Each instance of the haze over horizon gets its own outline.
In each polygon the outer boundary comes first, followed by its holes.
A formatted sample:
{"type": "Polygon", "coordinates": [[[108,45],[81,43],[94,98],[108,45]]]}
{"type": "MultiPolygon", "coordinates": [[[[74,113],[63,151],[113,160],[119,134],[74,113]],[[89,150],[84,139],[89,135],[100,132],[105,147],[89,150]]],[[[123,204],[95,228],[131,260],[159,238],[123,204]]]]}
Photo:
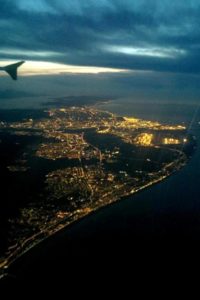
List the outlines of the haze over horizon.
{"type": "Polygon", "coordinates": [[[44,96],[59,96],[90,95],[112,97],[131,97],[133,101],[178,101],[199,102],[200,90],[200,25],[199,19],[200,5],[197,0],[182,2],[175,0],[173,4],[168,1],[158,1],[102,0],[97,1],[89,0],[83,1],[77,0],[59,1],[45,0],[24,1],[6,0],[1,4],[0,19],[1,38],[0,61],[1,66],[10,62],[20,60],[27,60],[19,71],[22,78],[16,83],[12,82],[6,75],[1,77],[0,94],[1,99],[13,98],[15,93],[19,96],[29,93],[31,97],[44,96]]]}

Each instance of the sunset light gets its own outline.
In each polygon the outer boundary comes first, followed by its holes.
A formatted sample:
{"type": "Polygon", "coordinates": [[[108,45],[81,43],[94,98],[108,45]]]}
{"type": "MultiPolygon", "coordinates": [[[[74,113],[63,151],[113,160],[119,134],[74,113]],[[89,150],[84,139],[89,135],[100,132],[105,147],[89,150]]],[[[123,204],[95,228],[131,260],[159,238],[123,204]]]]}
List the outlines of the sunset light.
{"type": "MultiPolygon", "coordinates": [[[[20,75],[23,76],[45,75],[56,75],[68,73],[73,74],[92,74],[107,73],[111,73],[126,72],[126,70],[124,69],[110,68],[97,67],[83,66],[76,66],[72,65],[55,63],[51,62],[41,61],[34,61],[28,60],[20,69],[20,75]]],[[[5,66],[15,61],[11,60],[6,60],[4,61],[0,61],[1,66],[5,66]]],[[[0,76],[7,76],[3,72],[0,76]]]]}

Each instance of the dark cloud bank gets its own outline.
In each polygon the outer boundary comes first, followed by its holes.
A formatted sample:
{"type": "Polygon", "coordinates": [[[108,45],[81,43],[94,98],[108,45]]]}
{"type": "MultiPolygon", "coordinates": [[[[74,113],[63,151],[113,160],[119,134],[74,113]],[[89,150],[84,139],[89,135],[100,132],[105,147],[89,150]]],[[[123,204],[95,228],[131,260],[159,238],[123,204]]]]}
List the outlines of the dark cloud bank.
{"type": "MultiPolygon", "coordinates": [[[[106,66],[131,69],[199,73],[200,69],[200,22],[199,18],[200,8],[198,1],[172,1],[136,1],[120,0],[101,1],[67,1],[63,0],[53,1],[38,0],[34,1],[3,1],[0,14],[1,44],[4,48],[24,50],[24,54],[28,50],[57,52],[61,56],[53,55],[45,59],[80,65],[106,66]],[[114,45],[130,47],[153,49],[159,48],[172,50],[176,50],[174,57],[161,57],[130,55],[112,52],[105,50],[114,45]]],[[[10,57],[13,55],[5,52],[2,56],[10,57]]]]}
{"type": "MultiPolygon", "coordinates": [[[[43,60],[78,65],[109,67],[143,71],[138,73],[127,73],[119,75],[97,75],[93,78],[87,75],[74,78],[69,75],[60,74],[60,82],[53,82],[54,88],[54,92],[61,91],[61,96],[76,95],[77,91],[72,93],[72,87],[80,88],[80,94],[110,95],[123,93],[143,98],[152,97],[162,98],[173,97],[198,99],[200,94],[199,90],[200,82],[199,78],[200,66],[200,3],[196,0],[191,1],[143,0],[134,1],[130,0],[101,0],[97,1],[89,0],[59,0],[55,1],[51,0],[6,0],[1,3],[0,18],[0,41],[2,46],[1,59],[23,59],[28,57],[33,60],[43,60]]],[[[30,84],[31,89],[38,85],[42,93],[44,88],[35,77],[30,84]]],[[[44,85],[47,91],[47,77],[44,85]]],[[[49,84],[51,92],[53,87],[49,84]]]]}

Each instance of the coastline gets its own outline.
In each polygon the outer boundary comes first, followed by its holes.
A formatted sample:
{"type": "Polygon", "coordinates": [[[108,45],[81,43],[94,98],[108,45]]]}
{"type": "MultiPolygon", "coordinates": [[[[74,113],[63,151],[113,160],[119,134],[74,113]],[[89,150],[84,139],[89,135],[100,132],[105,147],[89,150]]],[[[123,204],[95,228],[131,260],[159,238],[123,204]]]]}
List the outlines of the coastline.
{"type": "MultiPolygon", "coordinates": [[[[157,178],[146,183],[134,189],[129,193],[125,193],[109,202],[99,203],[96,207],[92,209],[88,208],[84,211],[80,211],[78,215],[77,212],[73,213],[69,216],[69,215],[58,222],[52,226],[47,228],[43,231],[36,234],[27,239],[10,255],[0,264],[0,273],[2,272],[2,276],[0,274],[0,278],[4,276],[9,273],[9,267],[21,257],[38,245],[44,241],[54,236],[58,233],[69,228],[79,222],[86,217],[93,214],[101,209],[106,208],[117,202],[121,202],[125,199],[137,194],[142,191],[151,187],[157,183],[161,182],[175,173],[178,173],[180,169],[188,163],[189,157],[187,157],[185,163],[181,163],[177,169],[176,167],[177,161],[172,162],[174,165],[174,167],[170,166],[171,167],[170,171],[167,175],[163,176],[162,174],[157,178]]],[[[107,111],[109,114],[113,115],[112,112],[107,111]]]]}
{"type": "MultiPolygon", "coordinates": [[[[191,157],[187,157],[185,154],[185,163],[181,162],[177,167],[177,161],[173,162],[174,165],[176,165],[176,170],[175,168],[169,173],[161,176],[136,188],[131,190],[129,193],[125,193],[118,198],[115,198],[111,201],[106,203],[102,201],[92,209],[88,208],[77,213],[72,214],[64,218],[59,222],[55,226],[49,227],[44,231],[38,233],[24,241],[22,245],[18,248],[9,256],[3,261],[0,264],[0,280],[9,274],[9,267],[20,258],[28,252],[30,251],[36,246],[40,244],[46,240],[54,236],[62,231],[79,222],[86,217],[93,214],[98,211],[106,208],[117,202],[122,202],[123,200],[133,196],[159,183],[164,181],[168,178],[174,174],[178,173],[184,167],[189,163],[191,157]]],[[[183,160],[181,158],[179,162],[183,160]]]]}

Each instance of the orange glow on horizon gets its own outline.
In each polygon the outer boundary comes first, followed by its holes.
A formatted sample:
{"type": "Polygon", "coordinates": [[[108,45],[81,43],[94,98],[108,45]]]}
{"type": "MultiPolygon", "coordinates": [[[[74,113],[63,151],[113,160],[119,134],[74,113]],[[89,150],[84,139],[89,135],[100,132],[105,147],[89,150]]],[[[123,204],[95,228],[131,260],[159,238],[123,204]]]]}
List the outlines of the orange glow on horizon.
{"type": "MultiPolygon", "coordinates": [[[[127,72],[128,70],[123,69],[107,68],[101,67],[81,66],[77,66],[65,64],[48,62],[40,61],[33,61],[27,60],[19,69],[19,74],[22,76],[46,75],[59,75],[64,73],[77,74],[93,74],[106,73],[110,73],[127,72]]],[[[2,60],[1,59],[0,64],[1,67],[17,62],[18,60],[12,61],[14,60],[2,60]]],[[[1,72],[0,75],[4,75],[4,72],[1,72]]]]}

